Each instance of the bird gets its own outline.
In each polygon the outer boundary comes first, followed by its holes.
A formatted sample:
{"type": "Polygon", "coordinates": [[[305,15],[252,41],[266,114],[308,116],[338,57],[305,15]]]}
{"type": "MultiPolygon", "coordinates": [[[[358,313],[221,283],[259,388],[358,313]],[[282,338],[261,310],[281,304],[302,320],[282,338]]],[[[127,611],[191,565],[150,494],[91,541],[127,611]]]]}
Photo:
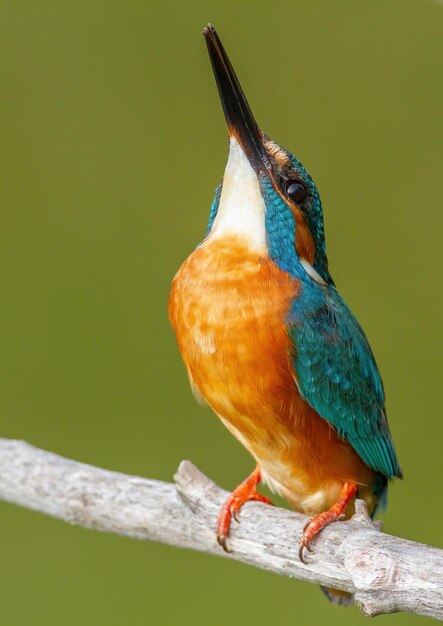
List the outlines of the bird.
{"type": "MultiPolygon", "coordinates": [[[[371,515],[385,506],[388,483],[402,475],[386,417],[384,387],[370,346],[361,326],[338,291],[329,271],[322,204],[315,182],[296,156],[269,138],[258,126],[230,61],[215,28],[209,23],[203,31],[228,130],[229,152],[224,175],[215,192],[205,236],[173,278],[168,307],[169,316],[195,397],[210,407],[255,460],[256,468],[231,494],[221,508],[217,521],[217,541],[228,551],[231,520],[237,519],[243,503],[253,500],[273,504],[256,489],[261,481],[295,510],[310,516],[299,542],[299,557],[304,564],[319,532],[329,524],[352,515],[356,496],[364,500],[371,515]]],[[[331,601],[346,604],[339,591],[325,591],[331,601]]]]}

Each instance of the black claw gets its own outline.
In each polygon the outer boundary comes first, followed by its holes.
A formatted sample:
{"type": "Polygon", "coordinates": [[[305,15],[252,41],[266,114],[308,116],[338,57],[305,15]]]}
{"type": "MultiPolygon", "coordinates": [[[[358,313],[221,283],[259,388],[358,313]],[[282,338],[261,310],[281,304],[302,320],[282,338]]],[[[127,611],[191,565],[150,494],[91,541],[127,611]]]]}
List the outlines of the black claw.
{"type": "Polygon", "coordinates": [[[232,512],[232,516],[237,523],[240,523],[240,520],[238,516],[238,511],[234,510],[232,512]]]}
{"type": "Polygon", "coordinates": [[[226,553],[230,553],[230,550],[226,541],[227,539],[227,537],[225,536],[217,535],[217,541],[218,543],[223,549],[226,553]]]}
{"type": "Polygon", "coordinates": [[[306,561],[304,555],[305,548],[307,552],[312,553],[313,553],[313,548],[310,541],[306,541],[305,536],[305,531],[310,522],[308,522],[305,526],[302,534],[302,538],[300,544],[299,553],[299,557],[300,561],[304,564],[306,564],[306,561]]]}
{"type": "Polygon", "coordinates": [[[313,549],[310,543],[310,542],[305,543],[303,539],[302,539],[299,550],[299,557],[300,561],[304,564],[306,564],[306,561],[304,555],[305,548],[307,552],[312,553],[313,553],[313,549]]]}

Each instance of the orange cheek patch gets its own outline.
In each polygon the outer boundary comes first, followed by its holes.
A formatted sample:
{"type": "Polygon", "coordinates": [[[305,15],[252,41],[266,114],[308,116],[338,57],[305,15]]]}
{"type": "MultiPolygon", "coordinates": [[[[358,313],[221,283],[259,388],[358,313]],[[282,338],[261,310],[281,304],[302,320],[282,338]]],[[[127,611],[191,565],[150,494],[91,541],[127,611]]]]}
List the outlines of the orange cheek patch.
{"type": "Polygon", "coordinates": [[[304,216],[298,208],[293,209],[296,225],[296,239],[295,244],[298,257],[306,259],[312,266],[315,261],[315,247],[312,235],[306,223],[304,216]]]}

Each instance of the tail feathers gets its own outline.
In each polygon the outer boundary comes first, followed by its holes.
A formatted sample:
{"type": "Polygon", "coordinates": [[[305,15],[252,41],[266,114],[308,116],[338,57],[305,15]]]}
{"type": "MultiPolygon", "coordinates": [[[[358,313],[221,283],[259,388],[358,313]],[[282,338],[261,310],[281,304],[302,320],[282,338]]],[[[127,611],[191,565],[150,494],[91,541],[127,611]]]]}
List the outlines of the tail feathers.
{"type": "Polygon", "coordinates": [[[325,587],[321,586],[320,588],[321,590],[331,603],[342,606],[349,606],[354,603],[354,599],[353,594],[340,590],[325,587]]]}
{"type": "Polygon", "coordinates": [[[378,512],[384,512],[387,507],[388,483],[387,478],[383,475],[379,473],[376,478],[372,484],[372,488],[376,501],[375,506],[371,514],[371,516],[373,519],[378,512]]]}

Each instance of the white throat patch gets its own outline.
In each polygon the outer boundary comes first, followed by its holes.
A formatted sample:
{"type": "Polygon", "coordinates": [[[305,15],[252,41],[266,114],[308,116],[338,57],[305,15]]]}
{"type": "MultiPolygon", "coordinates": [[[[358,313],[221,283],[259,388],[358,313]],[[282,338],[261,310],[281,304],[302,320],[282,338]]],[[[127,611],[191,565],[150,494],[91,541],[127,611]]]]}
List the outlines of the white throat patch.
{"type": "Polygon", "coordinates": [[[304,258],[302,257],[300,260],[301,265],[302,265],[306,272],[310,277],[313,280],[317,283],[325,287],[326,283],[326,282],[310,263],[304,258]]]}
{"type": "Polygon", "coordinates": [[[209,234],[209,238],[222,238],[228,235],[240,235],[246,240],[252,249],[266,253],[265,206],[261,193],[257,176],[242,149],[235,138],[231,136],[228,162],[224,174],[222,191],[218,211],[209,234]]]}

